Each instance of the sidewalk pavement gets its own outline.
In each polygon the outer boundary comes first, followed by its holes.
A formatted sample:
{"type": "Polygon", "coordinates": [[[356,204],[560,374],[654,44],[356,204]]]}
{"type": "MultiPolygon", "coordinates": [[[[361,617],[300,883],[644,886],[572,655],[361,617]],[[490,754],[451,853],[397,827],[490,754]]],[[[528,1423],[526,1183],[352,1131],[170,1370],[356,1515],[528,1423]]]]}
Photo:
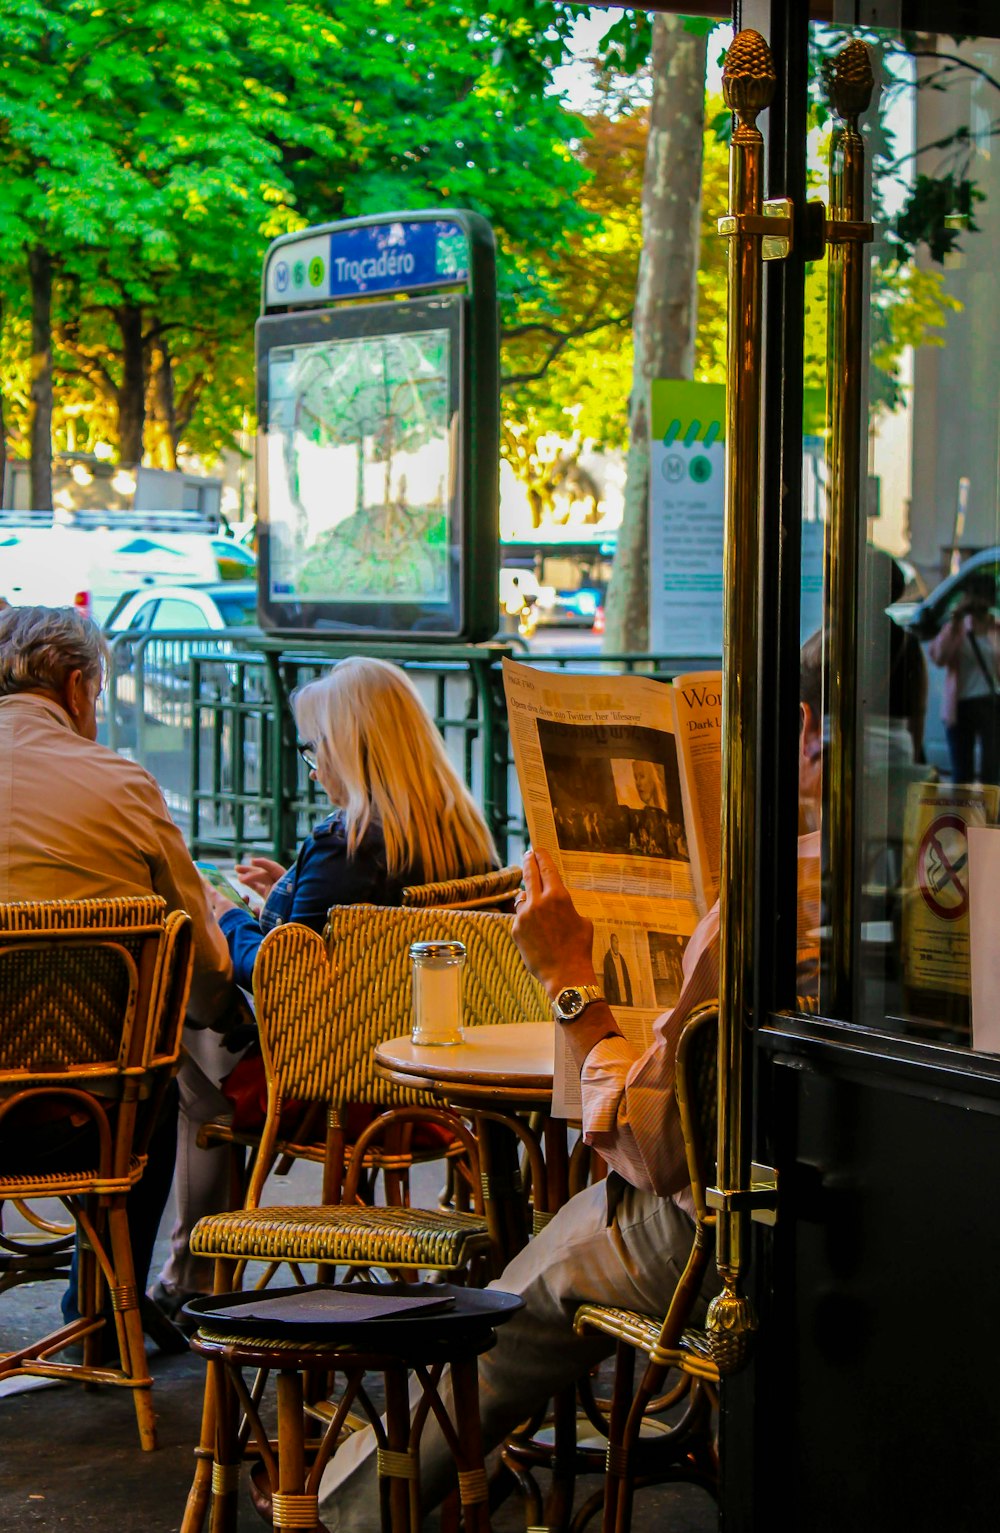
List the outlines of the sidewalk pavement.
{"type": "MultiPolygon", "coordinates": [[[[194,1354],[161,1356],[149,1349],[160,1446],[154,1454],[140,1451],[133,1404],[128,1391],[110,1387],[91,1389],[14,1380],[0,1385],[0,1528],[50,1533],[177,1533],[183,1515],[200,1423],[204,1364],[194,1354]]],[[[654,1488],[638,1493],[633,1521],[634,1533],[715,1533],[719,1515],[711,1498],[695,1486],[678,1485],[654,1488]]],[[[0,1296],[0,1351],[58,1324],[59,1285],[29,1284],[0,1296]]],[[[304,1202],[315,1196],[315,1169],[300,1161],[280,1189],[281,1202],[304,1202]]],[[[493,1533],[523,1533],[526,1514],[518,1497],[511,1497],[493,1517],[493,1533]]],[[[240,1497],[238,1533],[257,1533],[264,1527],[245,1492],[240,1497]]],[[[165,1260],[172,1208],[167,1208],[154,1259],[153,1274],[165,1260]]],[[[598,1485],[590,1478],[579,1483],[577,1505],[598,1485]]],[[[427,1529],[437,1527],[436,1517],[427,1519],[427,1529]]]]}

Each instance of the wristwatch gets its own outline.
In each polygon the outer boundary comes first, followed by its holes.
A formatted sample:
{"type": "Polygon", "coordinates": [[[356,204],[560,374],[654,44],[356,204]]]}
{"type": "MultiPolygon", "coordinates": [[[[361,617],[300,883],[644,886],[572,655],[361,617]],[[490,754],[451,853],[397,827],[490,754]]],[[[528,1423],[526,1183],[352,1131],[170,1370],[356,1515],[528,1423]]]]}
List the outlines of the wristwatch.
{"type": "Polygon", "coordinates": [[[556,996],[552,1004],[556,1022],[567,1023],[576,1020],[589,1005],[604,998],[603,991],[598,984],[582,984],[562,988],[556,996]]]}

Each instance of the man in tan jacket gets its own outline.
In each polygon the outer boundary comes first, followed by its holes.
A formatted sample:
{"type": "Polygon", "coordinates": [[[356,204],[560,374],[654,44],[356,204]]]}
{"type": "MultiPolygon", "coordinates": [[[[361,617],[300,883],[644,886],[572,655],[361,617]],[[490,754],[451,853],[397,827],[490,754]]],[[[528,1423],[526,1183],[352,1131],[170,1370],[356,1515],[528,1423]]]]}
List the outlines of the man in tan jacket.
{"type": "MultiPolygon", "coordinates": [[[[205,890],[154,778],[143,768],[97,743],[96,709],[107,659],[107,645],[97,626],[74,609],[15,607],[0,610],[0,901],[70,898],[161,895],[170,910],[186,909],[193,923],[194,970],[188,1017],[193,1025],[223,1030],[235,998],[228,947],[208,906],[205,890]]],[[[137,1279],[143,1285],[173,1170],[176,1114],[154,1134],[146,1174],[130,1200],[129,1214],[137,1279]]]]}

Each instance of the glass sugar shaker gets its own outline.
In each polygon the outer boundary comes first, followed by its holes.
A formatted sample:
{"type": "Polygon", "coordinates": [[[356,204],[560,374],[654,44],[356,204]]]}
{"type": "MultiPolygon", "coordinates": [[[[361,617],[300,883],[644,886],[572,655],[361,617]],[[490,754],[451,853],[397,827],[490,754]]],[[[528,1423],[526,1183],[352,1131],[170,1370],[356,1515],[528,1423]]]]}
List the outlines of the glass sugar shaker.
{"type": "Polygon", "coordinates": [[[413,1020],[411,1037],[414,1044],[427,1045],[455,1045],[463,1040],[463,973],[466,957],[465,945],[459,941],[441,940],[414,942],[409,950],[413,971],[413,1020]]]}

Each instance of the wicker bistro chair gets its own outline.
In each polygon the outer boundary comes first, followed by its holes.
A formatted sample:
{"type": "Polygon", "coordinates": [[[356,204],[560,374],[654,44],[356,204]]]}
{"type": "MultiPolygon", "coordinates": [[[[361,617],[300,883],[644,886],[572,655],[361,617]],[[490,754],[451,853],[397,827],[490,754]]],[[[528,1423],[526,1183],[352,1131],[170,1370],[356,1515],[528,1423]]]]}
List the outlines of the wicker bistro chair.
{"type": "MultiPolygon", "coordinates": [[[[512,911],[514,895],[522,880],[522,869],[514,866],[462,878],[404,887],[400,896],[403,909],[465,911],[492,910],[500,912],[512,911]]],[[[275,1142],[272,1163],[278,1175],[286,1175],[295,1159],[300,1158],[323,1164],[327,1158],[322,1119],[315,1103],[299,1112],[285,1112],[286,1121],[275,1142]]],[[[248,1182],[244,1166],[246,1153],[257,1156],[262,1138],[259,1130],[238,1127],[222,1117],[202,1126],[198,1140],[206,1147],[229,1145],[233,1151],[232,1181],[235,1203],[244,1201],[248,1182]]],[[[368,1172],[385,1176],[387,1200],[407,1202],[407,1171],[415,1161],[442,1156],[440,1146],[428,1152],[411,1143],[409,1150],[389,1153],[374,1144],[369,1154],[368,1172]]],[[[324,1187],[324,1202],[336,1197],[336,1186],[324,1187]]],[[[408,1027],[408,1016],[400,1020],[399,1032],[408,1027]]]]}
{"type": "Polygon", "coordinates": [[[0,904],[0,1290],[31,1281],[67,1276],[79,1231],[79,1318],[17,1350],[0,1355],[0,1380],[19,1374],[118,1385],[132,1389],[142,1448],[155,1448],[155,1422],[125,1205],[126,1196],[141,1178],[146,1162],[144,1147],[177,1060],[191,973],[191,923],[184,913],[167,914],[163,899],[150,897],[0,904]],[[109,1290],[119,1357],[118,1364],[98,1364],[104,1286],[109,1290]],[[37,1199],[58,1199],[73,1220],[68,1227],[55,1224],[31,1205],[37,1199]],[[14,1127],[22,1108],[32,1114],[31,1153],[22,1154],[23,1131],[14,1127]],[[53,1133],[71,1123],[81,1131],[63,1153],[53,1133]],[[27,1233],[4,1228],[3,1215],[12,1207],[29,1226],[27,1233]],[[72,1363],[61,1355],[68,1346],[83,1341],[83,1363],[72,1363]]]}
{"type": "MultiPolygon", "coordinates": [[[[466,942],[466,1021],[471,1024],[534,1020],[543,1005],[543,993],[525,969],[511,937],[511,918],[488,912],[442,912],[351,906],[331,909],[326,944],[308,928],[292,923],[270,931],[261,946],[254,972],[254,996],[268,1082],[267,1118],[244,1209],[199,1220],[191,1236],[191,1251],[216,1260],[215,1290],[222,1292],[241,1282],[247,1261],[266,1263],[260,1287],[285,1263],[302,1282],[302,1265],[384,1270],[401,1277],[423,1269],[461,1280],[471,1261],[491,1262],[493,1244],[484,1213],[475,1139],[455,1115],[425,1105],[420,1091],[383,1082],[376,1076],[371,1053],[379,1041],[407,1030],[412,1015],[409,943],[440,934],[466,942]],[[356,1195],[365,1162],[380,1135],[402,1132],[412,1122],[442,1125],[472,1165],[473,1213],[358,1204],[356,1195]],[[336,1195],[319,1206],[261,1206],[260,1201],[277,1142],[283,1105],[291,1098],[328,1104],[327,1182],[336,1195]],[[348,1104],[360,1099],[385,1109],[347,1151],[343,1115],[348,1104]],[[349,1154],[346,1179],[341,1180],[345,1153],[349,1154]]],[[[237,1481],[213,1463],[216,1426],[212,1379],[208,1383],[195,1475],[182,1528],[185,1533],[201,1528],[211,1493],[213,1528],[230,1527],[237,1481]]]]}
{"type": "Polygon", "coordinates": [[[405,887],[401,894],[401,906],[411,908],[442,908],[456,910],[498,909],[507,912],[513,909],[514,896],[522,882],[522,870],[519,864],[486,873],[444,881],[405,887]]]}
{"type": "MultiPolygon", "coordinates": [[[[331,962],[338,971],[338,1007],[361,1020],[356,1043],[348,1057],[341,1053],[342,1075],[339,1101],[332,1103],[328,1130],[327,1197],[340,1195],[335,1168],[351,1156],[346,1113],[351,1103],[371,1103],[386,1112],[405,1103],[422,1103],[427,1100],[418,1089],[387,1084],[374,1069],[374,1049],[381,1040],[409,1032],[412,1021],[412,979],[409,949],[412,942],[442,938],[461,940],[466,948],[463,994],[465,1027],[551,1020],[551,1010],[543,990],[526,968],[512,936],[512,917],[497,913],[433,908],[408,910],[334,906],[329,915],[326,937],[331,962]]],[[[388,1177],[387,1201],[408,1201],[405,1183],[392,1190],[392,1178],[404,1174],[414,1155],[412,1135],[387,1132],[381,1149],[371,1156],[371,1166],[388,1177]]],[[[545,1197],[541,1163],[531,1169],[539,1198],[545,1197]]],[[[439,1158],[444,1151],[439,1147],[431,1153],[439,1158]]],[[[383,1120],[388,1132],[392,1120],[383,1120]]]]}
{"type": "Polygon", "coordinates": [[[677,1051],[676,1092],[696,1213],[694,1240],[685,1268],[663,1319],[610,1307],[586,1305],[577,1310],[574,1327],[582,1333],[602,1333],[616,1342],[614,1379],[609,1418],[602,1417],[586,1388],[582,1396],[592,1423],[607,1435],[604,1487],[582,1507],[572,1526],[581,1530],[603,1503],[602,1533],[626,1533],[631,1526],[633,1490],[638,1486],[685,1479],[717,1492],[717,1468],[712,1421],[720,1375],[704,1332],[687,1325],[714,1249],[715,1215],[707,1207],[705,1193],[711,1145],[714,1151],[717,1108],[717,1004],[698,1008],[683,1029],[677,1051]],[[682,1404],[679,1416],[657,1430],[643,1431],[646,1416],[682,1404]],[[641,1354],[647,1361],[638,1389],[633,1389],[636,1357],[641,1354]],[[666,1394],[663,1390],[673,1369],[680,1379],[666,1394]]]}
{"type": "MultiPolygon", "coordinates": [[[[224,1260],[306,1261],[456,1271],[466,1264],[468,1238],[479,1251],[482,1215],[411,1210],[406,1205],[358,1206],[358,1192],[366,1166],[408,1162],[413,1153],[408,1137],[414,1125],[437,1124],[475,1164],[476,1144],[457,1116],[430,1105],[421,1090],[386,1082],[375,1071],[373,1052],[380,1041],[409,1030],[412,1015],[411,942],[442,936],[465,941],[465,1022],[469,1026],[538,1020],[550,1015],[542,989],[527,971],[512,939],[510,917],[494,913],[404,909],[354,905],[331,909],[325,943],[307,928],[292,923],[272,930],[262,944],[254,973],[254,997],[268,1083],[267,1117],[244,1209],[201,1220],[192,1234],[192,1251],[224,1260]],[[323,1102],[328,1116],[324,1150],[302,1145],[303,1154],[324,1160],[323,1217],[314,1210],[260,1207],[267,1170],[276,1152],[283,1108],[291,1100],[323,1102]],[[347,1139],[347,1109],[356,1102],[383,1109],[352,1146],[347,1139]],[[312,1231],[301,1251],[289,1232],[299,1226],[312,1231]],[[274,1244],[263,1233],[272,1222],[281,1227],[274,1244]],[[365,1229],[379,1231],[375,1246],[365,1245],[365,1229]]],[[[472,1180],[473,1198],[481,1212],[481,1183],[477,1173],[472,1180]]]]}

